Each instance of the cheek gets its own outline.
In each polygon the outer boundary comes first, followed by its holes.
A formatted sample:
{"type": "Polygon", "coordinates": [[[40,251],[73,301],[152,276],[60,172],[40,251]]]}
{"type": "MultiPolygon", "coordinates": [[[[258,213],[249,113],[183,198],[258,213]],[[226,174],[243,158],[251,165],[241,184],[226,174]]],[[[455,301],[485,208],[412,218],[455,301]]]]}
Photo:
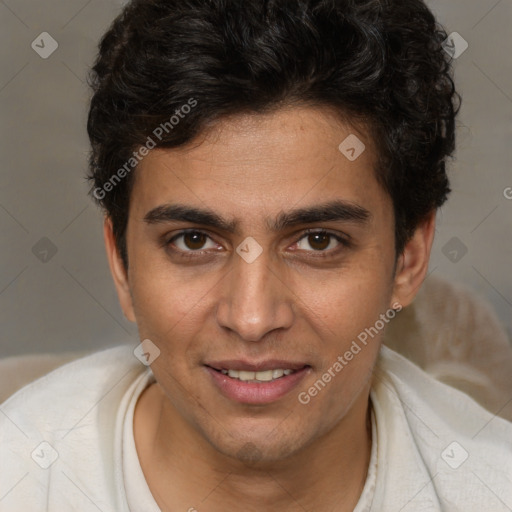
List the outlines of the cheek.
{"type": "Polygon", "coordinates": [[[315,351],[314,356],[318,363],[314,377],[300,391],[302,400],[310,400],[309,407],[310,414],[320,416],[331,425],[344,416],[368,384],[380,347],[380,340],[384,330],[381,326],[380,315],[386,313],[386,301],[387,291],[382,284],[371,287],[356,280],[347,279],[333,282],[331,287],[324,289],[324,293],[315,297],[309,304],[309,311],[304,313],[307,317],[313,340],[310,345],[315,351]]]}
{"type": "MultiPolygon", "coordinates": [[[[316,281],[316,286],[300,286],[297,294],[301,299],[297,304],[303,304],[301,315],[308,317],[321,338],[333,340],[332,347],[340,350],[349,341],[355,338],[364,329],[374,325],[380,314],[385,313],[392,293],[392,282],[390,276],[390,269],[381,264],[373,264],[363,265],[359,269],[355,266],[348,267],[331,274],[320,282],[316,281]]],[[[311,280],[305,280],[303,284],[311,284],[311,280]]]]}
{"type": "Polygon", "coordinates": [[[150,322],[154,327],[169,328],[179,319],[183,320],[203,309],[216,285],[222,276],[208,270],[198,271],[197,267],[189,267],[172,265],[168,260],[163,249],[158,248],[153,251],[142,251],[133,258],[133,264],[130,278],[134,307],[137,315],[142,322],[150,322]]]}

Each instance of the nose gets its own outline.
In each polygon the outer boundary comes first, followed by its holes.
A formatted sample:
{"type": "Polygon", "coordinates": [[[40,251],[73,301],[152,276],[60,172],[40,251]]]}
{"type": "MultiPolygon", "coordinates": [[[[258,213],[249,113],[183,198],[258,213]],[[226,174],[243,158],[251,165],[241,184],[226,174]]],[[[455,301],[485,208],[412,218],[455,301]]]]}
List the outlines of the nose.
{"type": "Polygon", "coordinates": [[[220,326],[231,331],[236,332],[241,339],[254,342],[263,340],[267,334],[275,330],[288,328],[293,324],[294,314],[292,304],[293,293],[284,282],[284,274],[279,272],[275,264],[272,268],[266,249],[255,260],[249,263],[235,253],[233,259],[231,270],[222,283],[223,288],[221,297],[217,309],[217,321],[220,326]]]}

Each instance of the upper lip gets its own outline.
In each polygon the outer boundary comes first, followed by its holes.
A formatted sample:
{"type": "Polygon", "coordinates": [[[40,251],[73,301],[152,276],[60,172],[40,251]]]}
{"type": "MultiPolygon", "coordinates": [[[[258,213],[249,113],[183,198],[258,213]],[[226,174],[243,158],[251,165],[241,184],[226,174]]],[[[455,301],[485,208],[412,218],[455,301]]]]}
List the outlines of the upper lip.
{"type": "Polygon", "coordinates": [[[253,371],[254,372],[265,370],[284,369],[299,370],[309,365],[304,362],[296,362],[274,359],[256,362],[252,362],[241,360],[223,360],[206,362],[206,365],[214,369],[219,370],[253,371]]]}

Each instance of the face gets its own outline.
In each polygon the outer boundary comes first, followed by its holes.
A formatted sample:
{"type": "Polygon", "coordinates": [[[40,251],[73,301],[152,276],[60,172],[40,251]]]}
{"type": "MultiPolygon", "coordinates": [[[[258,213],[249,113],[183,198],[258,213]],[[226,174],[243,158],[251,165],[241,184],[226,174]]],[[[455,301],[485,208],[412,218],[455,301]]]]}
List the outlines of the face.
{"type": "MultiPolygon", "coordinates": [[[[277,460],[298,452],[350,419],[353,411],[367,407],[370,376],[378,353],[381,330],[363,344],[361,333],[377,325],[394,303],[407,304],[412,295],[407,268],[425,269],[414,251],[399,260],[395,274],[394,221],[391,200],[374,175],[375,151],[365,132],[344,124],[321,109],[297,108],[259,116],[239,116],[223,120],[185,148],[152,151],[139,163],[131,199],[127,235],[129,270],[124,275],[106,222],[107,246],[124,314],[138,324],[141,339],[150,339],[161,351],[151,368],[167,399],[168,415],[178,417],[191,432],[221,454],[243,459],[249,442],[263,460],[277,460]],[[350,135],[356,135],[367,148],[352,162],[337,147],[350,135]]],[[[422,254],[429,251],[423,235],[422,254]]]]}

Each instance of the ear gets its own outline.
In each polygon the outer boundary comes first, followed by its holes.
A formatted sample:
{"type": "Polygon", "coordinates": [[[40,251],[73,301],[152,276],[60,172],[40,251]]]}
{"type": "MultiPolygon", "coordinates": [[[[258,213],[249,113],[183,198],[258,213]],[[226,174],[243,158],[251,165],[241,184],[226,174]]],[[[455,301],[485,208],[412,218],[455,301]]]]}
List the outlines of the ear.
{"type": "Polygon", "coordinates": [[[104,223],[104,240],[111,273],[115,284],[121,307],[126,318],[131,322],[135,322],[134,310],[130,290],[127,270],[125,269],[116,244],[113,232],[111,217],[105,216],[104,223]]]}
{"type": "Polygon", "coordinates": [[[424,280],[427,273],[435,229],[436,210],[433,210],[418,226],[410,240],[407,242],[402,253],[398,258],[392,297],[392,304],[397,302],[403,307],[410,304],[419,290],[424,280]]]}

